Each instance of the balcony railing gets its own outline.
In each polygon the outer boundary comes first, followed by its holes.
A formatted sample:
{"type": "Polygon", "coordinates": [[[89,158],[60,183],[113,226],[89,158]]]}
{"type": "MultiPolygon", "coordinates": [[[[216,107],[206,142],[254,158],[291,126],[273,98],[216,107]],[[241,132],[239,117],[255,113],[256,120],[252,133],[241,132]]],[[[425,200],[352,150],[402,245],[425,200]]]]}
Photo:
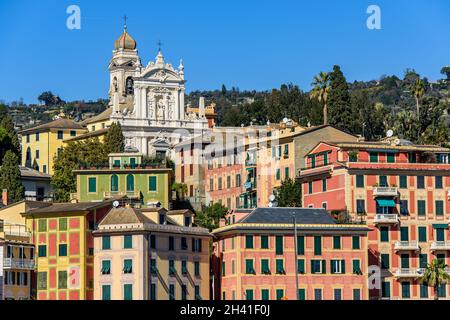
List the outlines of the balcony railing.
{"type": "Polygon", "coordinates": [[[419,241],[396,241],[394,249],[397,250],[412,250],[416,251],[420,250],[420,248],[418,242],[419,241]]]}
{"type": "Polygon", "coordinates": [[[395,276],[399,278],[418,278],[422,277],[424,273],[424,269],[422,268],[400,268],[395,272],[395,276]]]}
{"type": "Polygon", "coordinates": [[[433,241],[431,245],[431,250],[450,250],[450,241],[433,241]]]}
{"type": "Polygon", "coordinates": [[[398,214],[376,214],[374,219],[374,223],[379,224],[383,223],[388,224],[395,224],[399,223],[399,218],[398,214]]]}
{"type": "Polygon", "coordinates": [[[31,259],[10,258],[9,258],[4,258],[3,262],[4,266],[3,266],[6,270],[6,268],[17,269],[22,269],[33,270],[35,267],[35,261],[31,259]]]}
{"type": "Polygon", "coordinates": [[[374,187],[373,190],[373,194],[375,197],[382,196],[390,197],[394,197],[398,196],[398,188],[396,187],[374,187]]]}
{"type": "Polygon", "coordinates": [[[104,198],[108,199],[109,198],[126,196],[130,198],[139,198],[140,196],[140,192],[136,191],[129,191],[125,192],[121,191],[113,192],[115,191],[108,191],[104,192],[104,198]]]}

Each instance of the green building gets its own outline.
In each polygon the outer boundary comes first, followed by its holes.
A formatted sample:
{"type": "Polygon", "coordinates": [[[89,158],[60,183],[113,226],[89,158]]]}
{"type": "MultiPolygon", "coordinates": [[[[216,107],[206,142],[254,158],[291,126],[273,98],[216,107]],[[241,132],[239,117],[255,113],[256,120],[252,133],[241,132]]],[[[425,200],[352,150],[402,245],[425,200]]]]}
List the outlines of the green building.
{"type": "Polygon", "coordinates": [[[126,152],[124,153],[115,153],[109,155],[109,164],[104,167],[99,166],[87,168],[82,168],[74,171],[77,177],[77,193],[73,194],[71,198],[81,202],[101,201],[109,199],[129,199],[135,202],[140,202],[143,207],[153,207],[158,204],[162,207],[169,208],[170,184],[172,169],[166,167],[161,161],[152,163],[148,161],[144,161],[142,154],[134,152],[126,152]]]}

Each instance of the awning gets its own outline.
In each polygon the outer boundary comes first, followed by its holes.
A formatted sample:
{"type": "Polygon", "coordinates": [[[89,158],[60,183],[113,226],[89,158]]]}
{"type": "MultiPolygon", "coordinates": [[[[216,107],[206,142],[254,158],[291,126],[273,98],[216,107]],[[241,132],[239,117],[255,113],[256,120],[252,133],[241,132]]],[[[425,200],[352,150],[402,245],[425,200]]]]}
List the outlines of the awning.
{"type": "Polygon", "coordinates": [[[395,207],[396,205],[394,200],[390,199],[376,199],[377,202],[380,207],[395,207]]]}
{"type": "Polygon", "coordinates": [[[448,229],[449,225],[447,224],[434,224],[432,225],[434,229],[448,229]]]}

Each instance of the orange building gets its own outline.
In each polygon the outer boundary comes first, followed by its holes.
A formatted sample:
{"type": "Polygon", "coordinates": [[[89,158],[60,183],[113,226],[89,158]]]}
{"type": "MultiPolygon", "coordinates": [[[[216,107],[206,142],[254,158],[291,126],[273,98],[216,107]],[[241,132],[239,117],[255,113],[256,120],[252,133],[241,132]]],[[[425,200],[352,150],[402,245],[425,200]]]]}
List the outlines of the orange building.
{"type": "MultiPolygon", "coordinates": [[[[433,298],[433,289],[420,282],[425,266],[436,258],[450,263],[450,235],[448,231],[448,224],[450,213],[449,193],[450,185],[450,168],[449,159],[450,149],[436,146],[415,145],[408,141],[393,137],[379,142],[321,142],[312,149],[306,157],[306,166],[301,173],[301,179],[303,183],[303,203],[305,207],[327,209],[344,219],[346,215],[358,220],[366,220],[368,225],[372,229],[368,237],[368,249],[369,265],[379,268],[379,275],[370,293],[372,299],[426,299],[433,298]]],[[[449,289],[442,285],[439,289],[439,297],[449,297],[449,289]]]]}
{"type": "Polygon", "coordinates": [[[319,209],[289,208],[259,208],[252,211],[237,212],[237,217],[227,217],[227,224],[213,231],[215,238],[212,263],[215,279],[215,299],[228,300],[310,300],[368,300],[368,288],[367,233],[369,229],[366,225],[348,224],[338,224],[325,210],[319,209]],[[294,215],[297,238],[294,237],[294,215]],[[296,284],[296,272],[298,277],[298,293],[296,284]],[[234,223],[228,223],[231,219],[234,223]]]}

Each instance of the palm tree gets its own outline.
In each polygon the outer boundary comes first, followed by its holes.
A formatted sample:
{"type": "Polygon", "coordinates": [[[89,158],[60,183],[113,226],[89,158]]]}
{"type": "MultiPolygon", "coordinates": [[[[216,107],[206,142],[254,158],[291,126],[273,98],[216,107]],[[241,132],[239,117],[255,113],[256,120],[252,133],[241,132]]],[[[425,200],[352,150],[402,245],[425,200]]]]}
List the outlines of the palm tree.
{"type": "Polygon", "coordinates": [[[419,119],[420,115],[420,105],[419,101],[423,96],[425,93],[425,85],[423,81],[419,78],[418,78],[415,83],[412,87],[412,92],[416,100],[417,116],[419,119]]]}
{"type": "Polygon", "coordinates": [[[430,286],[434,287],[435,300],[439,299],[438,293],[438,289],[440,285],[445,284],[450,280],[450,276],[447,269],[448,267],[443,260],[435,259],[430,263],[432,264],[427,264],[427,267],[425,269],[424,274],[421,280],[421,282],[430,286]]]}
{"type": "Polygon", "coordinates": [[[323,103],[323,116],[324,124],[328,124],[328,115],[327,102],[328,94],[330,90],[330,74],[325,72],[321,72],[316,76],[314,78],[312,84],[313,88],[310,93],[310,98],[315,99],[317,98],[319,102],[323,103]]]}

